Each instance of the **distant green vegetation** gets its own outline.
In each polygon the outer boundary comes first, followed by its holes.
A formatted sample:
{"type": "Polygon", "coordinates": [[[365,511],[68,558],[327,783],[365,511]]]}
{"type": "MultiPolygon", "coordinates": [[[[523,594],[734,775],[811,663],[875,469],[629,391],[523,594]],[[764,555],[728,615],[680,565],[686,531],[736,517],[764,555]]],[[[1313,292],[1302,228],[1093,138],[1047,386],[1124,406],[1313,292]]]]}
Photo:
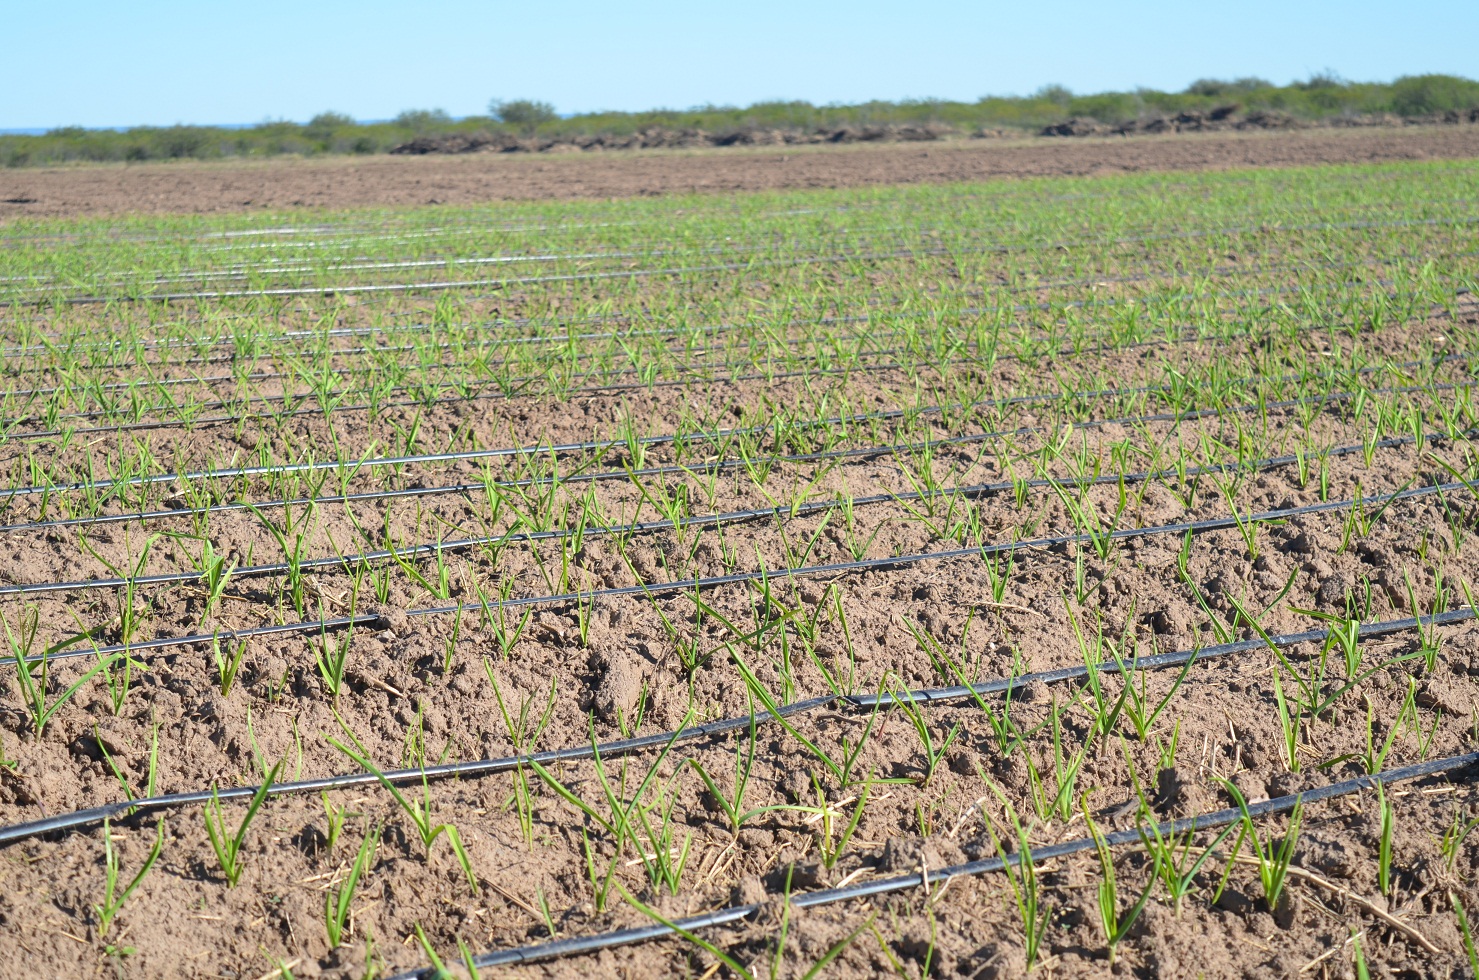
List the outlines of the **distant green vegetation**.
{"type": "Polygon", "coordinates": [[[1456,76],[1431,74],[1403,77],[1389,83],[1348,82],[1325,74],[1279,87],[1259,78],[1198,80],[1179,93],[1143,90],[1077,95],[1060,86],[1048,86],[1029,96],[986,96],[972,103],[930,99],[819,106],[803,101],[757,103],[747,107],[702,106],[684,110],[585,113],[561,118],[550,104],[526,99],[491,102],[489,115],[454,119],[441,110],[408,110],[390,121],[362,123],[335,112],[323,112],[306,123],[267,122],[245,129],[203,126],[139,127],[121,131],[63,127],[41,135],[0,136],[0,162],[11,167],[78,161],[138,161],[172,159],[380,153],[418,137],[493,135],[558,140],[597,136],[621,137],[651,129],[698,130],[719,135],[763,128],[813,133],[887,126],[945,126],[965,133],[994,129],[1033,131],[1070,118],[1087,117],[1109,124],[1236,104],[1244,111],[1273,111],[1308,120],[1389,113],[1408,118],[1479,108],[1479,82],[1456,76]]]}

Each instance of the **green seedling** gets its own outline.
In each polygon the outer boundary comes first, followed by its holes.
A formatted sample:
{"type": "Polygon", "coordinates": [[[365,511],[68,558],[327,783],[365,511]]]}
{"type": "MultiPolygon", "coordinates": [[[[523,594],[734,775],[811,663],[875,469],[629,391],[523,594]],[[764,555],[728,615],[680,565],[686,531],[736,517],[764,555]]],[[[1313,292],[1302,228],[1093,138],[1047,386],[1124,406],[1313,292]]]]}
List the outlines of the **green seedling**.
{"type": "Polygon", "coordinates": [[[1040,820],[1049,821],[1055,816],[1065,822],[1072,818],[1074,797],[1078,779],[1084,761],[1093,743],[1092,739],[1086,739],[1075,754],[1069,757],[1064,749],[1061,727],[1062,708],[1054,700],[1050,709],[1048,723],[1051,727],[1052,756],[1054,787],[1051,792],[1031,752],[1023,751],[1028,770],[1028,779],[1033,803],[1040,820]]]}
{"type": "Polygon", "coordinates": [[[436,952],[419,921],[413,924],[415,935],[430,964],[430,980],[454,980],[454,976],[447,968],[445,964],[436,952]]]}
{"type": "Polygon", "coordinates": [[[346,878],[336,887],[332,887],[325,893],[324,918],[326,935],[330,949],[338,948],[346,937],[354,896],[362,876],[370,867],[379,844],[380,833],[379,829],[372,829],[366,835],[346,878]]]}
{"type": "Polygon", "coordinates": [[[163,819],[158,822],[155,842],[148,856],[128,884],[119,892],[118,887],[120,879],[120,862],[112,841],[111,822],[106,819],[103,824],[105,879],[104,897],[101,904],[94,906],[97,922],[97,935],[100,940],[106,937],[115,918],[123,905],[148,875],[160,856],[164,844],[165,826],[163,819]]]}
{"type": "Polygon", "coordinates": [[[813,772],[812,778],[813,788],[818,800],[818,808],[813,817],[821,826],[815,837],[819,855],[824,867],[830,870],[840,861],[857,829],[867,803],[871,786],[871,776],[863,781],[850,818],[840,834],[835,832],[836,808],[843,803],[830,803],[820,782],[813,772]]]}
{"type": "Polygon", "coordinates": [[[232,688],[238,676],[248,645],[246,640],[236,640],[233,651],[226,655],[222,654],[219,635],[213,635],[212,640],[212,656],[218,671],[219,689],[222,697],[229,697],[232,688]]]}
{"type": "Polygon", "coordinates": [[[1149,899],[1158,876],[1162,873],[1160,851],[1151,851],[1153,865],[1145,887],[1132,907],[1122,914],[1119,909],[1119,899],[1112,852],[1089,812],[1087,794],[1080,796],[1080,807],[1093,840],[1101,871],[1097,899],[1100,924],[1105,936],[1110,963],[1114,964],[1119,944],[1138,918],[1149,899]]]}
{"type": "MultiPolygon", "coordinates": [[[[1091,639],[1087,637],[1068,598],[1063,596],[1064,605],[1087,672],[1087,687],[1092,698],[1092,707],[1097,733],[1107,736],[1112,732],[1130,697],[1131,687],[1128,676],[1123,677],[1119,699],[1113,702],[1104,690],[1101,674],[1106,650],[1114,650],[1114,642],[1104,635],[1102,614],[1095,610],[1095,628],[1091,639]]],[[[1133,613],[1126,618],[1125,632],[1120,646],[1133,644],[1133,613]]]]}
{"type": "Polygon", "coordinates": [[[891,702],[902,711],[919,739],[924,755],[924,771],[918,782],[921,787],[927,787],[961,732],[960,725],[955,725],[941,739],[937,740],[924,713],[916,704],[910,692],[901,688],[890,688],[891,702]]]}
{"type": "Polygon", "coordinates": [[[1477,950],[1466,911],[1455,893],[1450,891],[1449,896],[1461,933],[1463,948],[1471,968],[1471,976],[1479,977],[1479,950],[1477,950]]]}
{"type": "Polygon", "coordinates": [[[432,808],[429,783],[423,770],[421,782],[422,793],[420,799],[409,799],[371,760],[368,751],[344,721],[336,715],[336,719],[352,744],[348,746],[333,737],[328,738],[330,744],[373,775],[392,796],[411,821],[423,846],[426,858],[430,860],[432,846],[439,837],[446,836],[465,875],[472,893],[476,895],[479,885],[468,854],[455,827],[449,823],[433,824],[431,814],[432,808]]]}
{"type": "Polygon", "coordinates": [[[1217,849],[1240,824],[1230,824],[1205,848],[1198,852],[1191,846],[1196,831],[1188,831],[1180,837],[1163,835],[1159,824],[1152,820],[1138,825],[1137,829],[1147,852],[1151,854],[1157,871],[1172,901],[1174,915],[1179,918],[1184,901],[1194,885],[1196,877],[1209,858],[1217,853],[1217,849]]]}
{"type": "MultiPolygon", "coordinates": [[[[333,704],[337,707],[344,684],[344,677],[353,638],[354,627],[350,626],[343,631],[341,635],[331,640],[326,628],[321,630],[318,643],[314,644],[310,641],[316,667],[333,704]]],[[[351,605],[350,616],[354,616],[354,610],[351,605]]]]}
{"type": "MultiPolygon", "coordinates": [[[[492,668],[491,661],[486,656],[483,660],[485,672],[493,687],[505,728],[516,755],[523,756],[532,752],[540,737],[551,721],[556,704],[557,676],[552,676],[546,707],[542,715],[537,718],[530,717],[533,695],[524,698],[519,704],[516,717],[509,709],[492,668]]],[[[523,763],[519,761],[514,770],[514,802],[521,832],[528,847],[532,850],[534,844],[532,795],[527,772],[523,763]]]]}
{"type": "MultiPolygon", "coordinates": [[[[1425,626],[1422,620],[1423,615],[1416,599],[1411,578],[1404,568],[1403,576],[1409,603],[1409,608],[1418,621],[1417,627],[1420,645],[1419,651],[1428,672],[1436,670],[1437,660],[1441,647],[1443,635],[1435,623],[1430,622],[1425,626]]],[[[1436,616],[1447,610],[1447,597],[1441,569],[1434,569],[1434,600],[1428,616],[1436,616]]]]}
{"type": "Polygon", "coordinates": [[[82,637],[74,637],[46,649],[39,656],[32,653],[38,628],[39,615],[35,607],[29,607],[22,613],[18,636],[4,615],[0,612],[0,624],[5,631],[23,704],[31,720],[34,733],[40,736],[55,713],[72,700],[93,677],[106,670],[126,655],[118,653],[103,656],[79,678],[53,698],[49,697],[53,684],[50,671],[51,656],[82,637]]]}
{"type": "Polygon", "coordinates": [[[1356,980],[1370,980],[1370,975],[1360,939],[1360,934],[1352,926],[1350,940],[1352,947],[1353,964],[1356,972],[1356,980]]]}
{"type": "Polygon", "coordinates": [[[502,659],[507,662],[531,620],[534,612],[532,607],[526,609],[515,627],[510,629],[505,617],[503,603],[498,601],[496,616],[490,612],[491,605],[480,588],[478,592],[485,620],[493,631],[502,659]]]}
{"type": "Polygon", "coordinates": [[[1479,824],[1479,816],[1468,818],[1460,809],[1455,809],[1452,821],[1442,836],[1440,843],[1440,851],[1446,868],[1453,871],[1463,843],[1479,824]]]}
{"type": "MultiPolygon", "coordinates": [[[[157,787],[158,757],[158,733],[161,726],[158,722],[153,721],[151,716],[151,734],[147,776],[143,788],[143,796],[148,799],[156,795],[157,787]]],[[[130,800],[136,799],[132,788],[112,757],[105,740],[95,724],[94,729],[94,741],[109,768],[122,788],[126,798],[130,800]]]]}
{"type": "Polygon", "coordinates": [[[1271,837],[1266,841],[1257,828],[1244,797],[1235,785],[1228,780],[1220,780],[1242,814],[1242,830],[1240,842],[1245,839],[1251,842],[1266,906],[1271,913],[1276,909],[1287,879],[1287,873],[1294,855],[1303,819],[1303,803],[1298,801],[1290,815],[1288,828],[1282,839],[1276,842],[1271,837]]]}
{"type": "MultiPolygon", "coordinates": [[[[970,617],[962,634],[960,662],[952,658],[942,645],[926,632],[911,627],[911,631],[936,668],[946,680],[953,678],[957,684],[965,688],[976,705],[982,712],[991,728],[998,751],[1005,757],[1012,755],[1024,743],[1026,736],[1011,718],[1012,701],[1016,690],[1015,686],[1008,686],[1004,692],[1000,711],[993,707],[973,685],[973,681],[966,676],[964,668],[964,643],[970,617]]],[[[1014,649],[1014,662],[1013,677],[1021,673],[1020,653],[1014,649]]]]}
{"type": "Polygon", "coordinates": [[[745,823],[754,818],[769,812],[791,809],[788,805],[770,805],[746,809],[745,804],[758,739],[756,718],[751,698],[748,735],[736,748],[735,771],[731,793],[722,791],[716,778],[710,774],[696,758],[690,760],[690,764],[698,774],[712,800],[718,804],[728,821],[732,835],[737,838],[745,823]]]}
{"type": "Polygon", "coordinates": [[[840,761],[804,735],[787,719],[780,705],[739,654],[731,646],[730,655],[748,688],[751,697],[758,700],[769,714],[794,738],[804,746],[838,781],[844,788],[850,784],[851,766],[862,746],[861,741],[856,750],[843,756],[840,761]]]}
{"type": "Polygon", "coordinates": [[[342,804],[337,805],[333,803],[327,792],[320,792],[320,798],[325,811],[326,821],[326,850],[332,851],[342,833],[345,824],[347,813],[347,806],[342,804]]]}
{"type": "Polygon", "coordinates": [[[269,792],[283,764],[281,759],[271,770],[255,792],[241,821],[234,832],[228,829],[221,807],[218,790],[213,785],[211,801],[205,805],[204,820],[209,839],[229,888],[234,887],[239,881],[245,866],[242,850],[248,829],[269,792]]]}
{"type": "Polygon", "coordinates": [[[288,587],[288,595],[294,610],[301,617],[307,617],[306,603],[307,585],[303,565],[308,537],[307,528],[313,522],[316,512],[316,505],[310,502],[304,512],[295,519],[290,506],[283,504],[284,518],[281,525],[271,520],[255,504],[247,503],[243,505],[254,514],[276,542],[283,553],[288,587]]]}
{"type": "Polygon", "coordinates": [[[1378,845],[1378,887],[1383,895],[1390,895],[1392,890],[1391,864],[1393,855],[1392,842],[1395,820],[1393,807],[1385,792],[1384,785],[1377,781],[1376,786],[1378,799],[1380,826],[1378,845]]]}
{"type": "Polygon", "coordinates": [[[201,573],[201,581],[206,593],[198,623],[203,627],[219,607],[237,564],[234,560],[228,565],[225,556],[216,552],[208,539],[204,544],[198,567],[201,573]]]}
{"type": "Polygon", "coordinates": [[[1001,859],[1022,927],[1026,970],[1031,973],[1037,963],[1052,910],[1044,901],[1031,849],[1028,829],[1023,827],[1010,801],[998,786],[988,780],[987,784],[1002,805],[1016,839],[1016,851],[1010,854],[1006,852],[989,817],[984,822],[994,850],[1001,859]]]}

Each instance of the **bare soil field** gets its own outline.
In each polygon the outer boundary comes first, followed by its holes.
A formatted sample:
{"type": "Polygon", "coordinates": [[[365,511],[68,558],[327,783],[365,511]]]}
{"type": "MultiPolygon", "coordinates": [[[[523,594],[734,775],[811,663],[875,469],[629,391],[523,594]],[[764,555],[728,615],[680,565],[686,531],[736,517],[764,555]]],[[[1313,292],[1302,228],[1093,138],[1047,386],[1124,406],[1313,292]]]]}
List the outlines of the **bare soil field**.
{"type": "MultiPolygon", "coordinates": [[[[1468,912],[1479,908],[1479,500],[1479,402],[1479,170],[1449,142],[1455,161],[1296,167],[1295,152],[1399,152],[1343,134],[1018,147],[849,150],[797,155],[807,166],[857,165],[851,180],[944,185],[594,201],[252,215],[26,222],[0,247],[0,978],[17,977],[798,977],[1446,977],[1472,975],[1468,912]],[[1150,169],[1152,152],[1204,153],[1180,171],[971,183],[964,171],[1052,149],[1062,167],[1150,169]],[[1279,170],[1234,169],[1231,153],[1266,153],[1279,170]]],[[[232,180],[361,179],[323,193],[384,193],[394,173],[440,173],[480,201],[495,173],[554,188],[569,165],[669,169],[675,192],[721,164],[760,182],[766,156],[431,160],[236,168],[232,180]]],[[[161,209],[201,210],[227,170],[192,166],[17,176],[200,180],[161,209]]]]}
{"type": "Polygon", "coordinates": [[[468,156],[289,159],[249,162],[107,165],[0,171],[0,218],[234,212],[249,209],[330,208],[467,204],[508,200],[574,200],[653,195],[941,183],[1027,176],[1103,174],[1463,158],[1479,156],[1479,126],[1234,133],[1069,140],[980,141],[756,150],[648,151],[531,157],[523,154],[480,154],[468,156]]]}

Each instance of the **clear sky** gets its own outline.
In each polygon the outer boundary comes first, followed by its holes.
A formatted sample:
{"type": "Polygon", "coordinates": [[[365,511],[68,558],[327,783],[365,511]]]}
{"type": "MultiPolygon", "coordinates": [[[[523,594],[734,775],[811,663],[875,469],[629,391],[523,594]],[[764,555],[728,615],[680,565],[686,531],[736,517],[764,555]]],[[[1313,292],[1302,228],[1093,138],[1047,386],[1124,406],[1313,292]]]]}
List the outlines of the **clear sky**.
{"type": "Polygon", "coordinates": [[[387,118],[406,108],[442,108],[456,116],[483,113],[491,97],[544,99],[563,112],[747,103],[768,98],[800,98],[818,103],[929,96],[972,100],[984,94],[1024,94],[1052,82],[1083,92],[1144,86],[1179,90],[1196,78],[1258,75],[1280,84],[1327,68],[1353,80],[1388,80],[1402,74],[1445,72],[1479,77],[1479,0],[1245,0],[1237,4],[1158,0],[979,0],[973,3],[942,0],[750,0],[746,2],[543,0],[266,0],[186,3],[179,0],[7,0],[0,8],[0,128],[193,123],[248,123],[270,118],[304,120],[327,108],[363,119],[387,118]]]}

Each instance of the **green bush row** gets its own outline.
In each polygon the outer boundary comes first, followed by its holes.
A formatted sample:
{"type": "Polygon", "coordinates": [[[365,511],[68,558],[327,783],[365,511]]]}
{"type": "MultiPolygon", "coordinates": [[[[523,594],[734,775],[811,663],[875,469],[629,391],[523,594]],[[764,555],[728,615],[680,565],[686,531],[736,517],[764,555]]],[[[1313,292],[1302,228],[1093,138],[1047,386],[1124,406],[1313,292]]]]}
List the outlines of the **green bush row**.
{"type": "Polygon", "coordinates": [[[441,110],[411,110],[387,122],[361,123],[335,112],[322,113],[305,124],[279,121],[241,129],[202,126],[138,127],[122,131],[64,127],[39,135],[0,135],[0,162],[12,167],[78,161],[132,161],[299,155],[382,153],[415,137],[498,132],[555,139],[602,135],[618,137],[653,128],[698,129],[717,134],[755,128],[825,132],[848,128],[942,124],[967,132],[985,129],[1033,130],[1073,117],[1090,117],[1112,125],[1143,117],[1209,109],[1236,103],[1245,111],[1270,110],[1310,120],[1381,113],[1412,117],[1479,108],[1479,82],[1451,75],[1406,76],[1390,83],[1349,82],[1323,75],[1279,87],[1255,77],[1226,81],[1203,79],[1178,93],[1149,90],[1076,95],[1057,85],[1023,97],[984,97],[973,103],[931,99],[819,106],[803,101],[766,101],[746,107],[703,106],[690,109],[587,113],[560,118],[549,104],[530,100],[493,101],[489,115],[453,119],[441,110]]]}

